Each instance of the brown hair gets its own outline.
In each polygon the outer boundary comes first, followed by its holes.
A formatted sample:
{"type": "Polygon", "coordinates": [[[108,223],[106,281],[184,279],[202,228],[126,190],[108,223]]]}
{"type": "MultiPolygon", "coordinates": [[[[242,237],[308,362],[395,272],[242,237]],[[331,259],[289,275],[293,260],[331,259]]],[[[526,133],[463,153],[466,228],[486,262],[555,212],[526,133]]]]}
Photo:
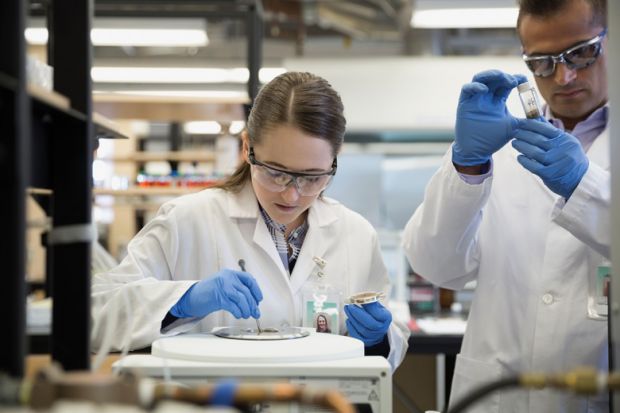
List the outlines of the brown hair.
{"type": "MultiPolygon", "coordinates": [[[[310,73],[302,72],[287,72],[276,77],[261,89],[250,112],[246,128],[250,146],[259,143],[266,132],[280,125],[291,125],[306,133],[328,141],[331,146],[333,157],[337,155],[342,145],[346,124],[343,112],[343,106],[340,96],[325,79],[310,73]]],[[[215,187],[234,192],[240,191],[250,178],[250,165],[244,161],[231,176],[215,187]]]]}
{"type": "Polygon", "coordinates": [[[541,18],[547,18],[564,9],[574,1],[584,1],[591,6],[592,14],[592,21],[589,23],[593,26],[599,25],[603,27],[607,27],[607,0],[519,0],[519,12],[517,22],[517,29],[519,28],[522,19],[524,15],[530,15],[541,18]]]}

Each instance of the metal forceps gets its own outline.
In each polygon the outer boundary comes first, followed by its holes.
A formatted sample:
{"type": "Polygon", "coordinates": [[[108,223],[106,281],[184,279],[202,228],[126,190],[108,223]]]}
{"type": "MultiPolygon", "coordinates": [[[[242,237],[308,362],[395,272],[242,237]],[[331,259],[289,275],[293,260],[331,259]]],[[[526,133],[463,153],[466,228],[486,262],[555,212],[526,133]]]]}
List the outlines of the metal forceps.
{"type": "MultiPolygon", "coordinates": [[[[239,259],[238,264],[240,268],[243,272],[246,272],[244,259],[239,259]]],[[[261,330],[259,319],[257,318],[255,318],[256,323],[257,327],[258,334],[261,334],[262,332],[262,328],[261,330]]]]}

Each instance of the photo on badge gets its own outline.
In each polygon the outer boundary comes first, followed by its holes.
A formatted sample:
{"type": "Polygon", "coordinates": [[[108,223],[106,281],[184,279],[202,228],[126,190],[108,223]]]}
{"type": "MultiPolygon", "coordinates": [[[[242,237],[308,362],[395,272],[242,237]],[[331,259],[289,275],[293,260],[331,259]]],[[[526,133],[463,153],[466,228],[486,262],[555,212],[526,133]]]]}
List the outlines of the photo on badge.
{"type": "Polygon", "coordinates": [[[319,333],[327,333],[338,334],[339,316],[338,304],[335,302],[331,302],[323,301],[318,307],[316,301],[311,300],[306,301],[306,305],[304,317],[304,326],[313,327],[319,333]]]}

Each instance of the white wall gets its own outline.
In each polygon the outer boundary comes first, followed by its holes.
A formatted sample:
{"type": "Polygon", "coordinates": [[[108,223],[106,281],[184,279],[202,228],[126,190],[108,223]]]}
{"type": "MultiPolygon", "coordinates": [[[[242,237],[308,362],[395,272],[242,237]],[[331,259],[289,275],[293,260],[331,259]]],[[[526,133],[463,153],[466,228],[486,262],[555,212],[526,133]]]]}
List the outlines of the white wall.
{"type": "MultiPolygon", "coordinates": [[[[398,130],[449,130],[453,128],[456,107],[461,86],[470,81],[473,75],[481,70],[498,69],[511,73],[521,73],[527,75],[534,84],[529,72],[519,56],[511,57],[485,57],[435,57],[363,59],[285,59],[284,66],[289,70],[299,70],[312,72],[327,79],[343,98],[349,131],[398,130]]],[[[515,91],[509,100],[509,108],[515,116],[524,116],[515,91]]]]}

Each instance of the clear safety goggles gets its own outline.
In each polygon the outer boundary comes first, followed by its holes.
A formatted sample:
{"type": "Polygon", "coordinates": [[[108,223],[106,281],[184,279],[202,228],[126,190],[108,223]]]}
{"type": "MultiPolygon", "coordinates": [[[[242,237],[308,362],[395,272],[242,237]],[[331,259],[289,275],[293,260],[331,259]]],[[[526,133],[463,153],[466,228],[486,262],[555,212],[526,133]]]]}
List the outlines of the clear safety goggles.
{"type": "Polygon", "coordinates": [[[547,77],[553,74],[558,63],[563,63],[571,70],[586,68],[594,63],[600,55],[602,51],[602,41],[608,32],[606,28],[592,39],[583,42],[571,47],[556,55],[535,55],[529,56],[524,54],[522,57],[528,67],[535,76],[540,77],[547,77]]]}
{"type": "Polygon", "coordinates": [[[337,160],[335,157],[332,165],[332,169],[328,172],[318,174],[302,173],[297,173],[278,169],[256,160],[253,147],[249,147],[249,160],[252,167],[252,177],[267,190],[274,192],[283,192],[292,182],[301,196],[310,196],[317,195],[328,186],[337,169],[337,160]]]}

